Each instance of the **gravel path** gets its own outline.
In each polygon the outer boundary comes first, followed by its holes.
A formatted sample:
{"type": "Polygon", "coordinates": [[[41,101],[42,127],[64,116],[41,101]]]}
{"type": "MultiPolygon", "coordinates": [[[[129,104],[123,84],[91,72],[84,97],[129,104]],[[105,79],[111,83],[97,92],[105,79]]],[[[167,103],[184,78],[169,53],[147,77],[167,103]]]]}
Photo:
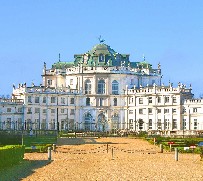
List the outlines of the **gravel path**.
{"type": "Polygon", "coordinates": [[[138,139],[116,138],[101,138],[94,140],[94,144],[71,145],[61,146],[57,146],[57,151],[52,153],[52,162],[47,165],[47,154],[37,154],[35,153],[25,154],[25,159],[33,163],[29,165],[37,164],[32,169],[28,166],[23,173],[29,172],[20,179],[27,181],[59,181],[79,181],[77,180],[84,181],[107,181],[148,180],[152,181],[161,180],[175,180],[173,181],[182,180],[203,180],[203,162],[200,161],[199,155],[187,154],[179,154],[179,161],[175,161],[174,157],[174,153],[165,152],[163,153],[158,153],[159,148],[143,140],[138,139]],[[109,142],[108,147],[109,149],[107,154],[107,142],[109,142]],[[112,154],[112,149],[113,151],[113,157],[112,154]]]}

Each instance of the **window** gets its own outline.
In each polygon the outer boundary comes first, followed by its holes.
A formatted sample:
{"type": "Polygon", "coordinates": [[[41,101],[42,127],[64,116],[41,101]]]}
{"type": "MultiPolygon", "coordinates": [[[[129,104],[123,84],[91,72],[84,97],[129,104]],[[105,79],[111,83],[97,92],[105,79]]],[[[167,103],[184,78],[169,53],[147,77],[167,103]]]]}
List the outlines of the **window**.
{"type": "Polygon", "coordinates": [[[61,111],[61,113],[65,113],[65,109],[62,108],[61,111]]]}
{"type": "Polygon", "coordinates": [[[174,107],[172,110],[173,113],[176,113],[177,111],[174,107]]]}
{"type": "Polygon", "coordinates": [[[161,123],[161,119],[158,119],[157,124],[157,129],[162,129],[161,123]]]}
{"type": "Polygon", "coordinates": [[[129,114],[133,114],[133,110],[129,110],[129,114]]]}
{"type": "Polygon", "coordinates": [[[197,108],[193,108],[193,113],[196,113],[197,112],[197,108]]]}
{"type": "Polygon", "coordinates": [[[158,109],[157,112],[160,113],[161,113],[161,109],[158,109]]]}
{"type": "Polygon", "coordinates": [[[149,97],[148,102],[149,104],[152,103],[152,97],[149,97]]]}
{"type": "Polygon", "coordinates": [[[7,118],[6,125],[6,129],[11,129],[11,118],[7,118]]]}
{"type": "Polygon", "coordinates": [[[32,103],[32,97],[30,96],[28,96],[28,103],[32,103]]]}
{"type": "Polygon", "coordinates": [[[131,129],[132,131],[133,127],[133,119],[129,119],[129,129],[131,129]]]}
{"type": "Polygon", "coordinates": [[[104,56],[105,55],[101,54],[99,56],[99,62],[104,62],[104,56]]]}
{"type": "Polygon", "coordinates": [[[139,129],[140,130],[144,129],[143,128],[143,123],[144,123],[142,119],[139,119],[138,123],[139,129]]]}
{"type": "Polygon", "coordinates": [[[70,85],[73,85],[73,79],[70,79],[70,85]]]}
{"type": "Polygon", "coordinates": [[[143,104],[143,98],[139,98],[139,104],[143,104]]]}
{"type": "Polygon", "coordinates": [[[61,104],[65,104],[65,98],[63,97],[61,97],[61,104]]]}
{"type": "Polygon", "coordinates": [[[116,106],[117,106],[117,98],[114,98],[113,101],[113,105],[116,106]]]}
{"type": "Polygon", "coordinates": [[[104,80],[99,80],[98,83],[98,94],[104,94],[105,92],[105,84],[104,80]]]}
{"type": "Polygon", "coordinates": [[[90,97],[86,98],[86,106],[90,106],[90,98],[88,98],[90,97]]]}
{"type": "Polygon", "coordinates": [[[46,97],[43,97],[43,103],[46,103],[46,97]]]}
{"type": "Polygon", "coordinates": [[[161,97],[158,97],[158,103],[161,103],[161,97]]]}
{"type": "Polygon", "coordinates": [[[43,113],[47,113],[47,109],[43,109],[43,113]]]}
{"type": "Polygon", "coordinates": [[[169,103],[169,97],[167,97],[169,96],[165,97],[165,103],[169,103]]]}
{"type": "Polygon", "coordinates": [[[74,104],[75,101],[74,98],[70,98],[70,104],[74,104]]]}
{"type": "Polygon", "coordinates": [[[139,109],[139,114],[143,114],[143,109],[139,109]]]}
{"type": "Polygon", "coordinates": [[[11,112],[11,108],[7,108],[7,112],[11,112]]]}
{"type": "Polygon", "coordinates": [[[152,129],[152,119],[149,119],[148,126],[149,124],[149,129],[152,129]]]}
{"type": "Polygon", "coordinates": [[[52,85],[52,80],[48,79],[47,82],[48,86],[52,85]]]}
{"type": "Polygon", "coordinates": [[[197,125],[197,119],[194,119],[194,130],[198,129],[197,128],[198,123],[197,125]]]}
{"type": "Polygon", "coordinates": [[[164,122],[165,129],[169,129],[169,119],[165,119],[165,124],[164,122]]]}
{"type": "Polygon", "coordinates": [[[169,113],[169,109],[164,109],[164,113],[169,113]]]}
{"type": "Polygon", "coordinates": [[[133,103],[133,99],[134,101],[133,97],[129,97],[129,104],[133,103]]]}
{"type": "Polygon", "coordinates": [[[35,97],[35,103],[39,103],[39,97],[35,97]]]}
{"type": "Polygon", "coordinates": [[[173,119],[172,125],[172,129],[177,129],[177,119],[173,119]]]}
{"type": "Polygon", "coordinates": [[[75,110],[73,109],[70,110],[70,115],[74,115],[75,114],[75,110]]]}
{"type": "Polygon", "coordinates": [[[186,108],[183,108],[182,112],[185,113],[186,113],[186,108]]]}
{"type": "Polygon", "coordinates": [[[55,129],[55,119],[51,119],[51,122],[49,123],[50,125],[50,129],[53,130],[55,129]]]}
{"type": "Polygon", "coordinates": [[[51,103],[55,103],[56,99],[55,97],[51,97],[51,103]]]}
{"type": "Polygon", "coordinates": [[[85,82],[85,94],[91,94],[91,82],[88,78],[85,82]]]}
{"type": "Polygon", "coordinates": [[[32,108],[28,108],[27,114],[32,114],[32,108]]]}
{"type": "Polygon", "coordinates": [[[40,108],[35,108],[35,113],[40,113],[40,108]]]}
{"type": "Polygon", "coordinates": [[[55,109],[51,109],[51,113],[55,113],[55,109]]]}
{"type": "Polygon", "coordinates": [[[41,125],[41,129],[44,130],[46,129],[46,119],[42,119],[41,125]]]}
{"type": "Polygon", "coordinates": [[[177,101],[176,97],[173,97],[173,103],[177,103],[177,101]]]}
{"type": "Polygon", "coordinates": [[[99,106],[103,106],[103,98],[99,98],[99,106]]]}
{"type": "Polygon", "coordinates": [[[186,124],[186,119],[183,119],[183,130],[186,129],[187,123],[186,124]]]}
{"type": "Polygon", "coordinates": [[[152,108],[148,108],[148,113],[151,114],[152,112],[152,108]]]}
{"type": "Polygon", "coordinates": [[[18,108],[18,112],[21,112],[19,113],[23,112],[23,109],[22,108],[18,108]]]}
{"type": "Polygon", "coordinates": [[[118,89],[119,89],[118,85],[119,85],[117,81],[115,79],[112,83],[112,94],[118,94],[118,89]]]}

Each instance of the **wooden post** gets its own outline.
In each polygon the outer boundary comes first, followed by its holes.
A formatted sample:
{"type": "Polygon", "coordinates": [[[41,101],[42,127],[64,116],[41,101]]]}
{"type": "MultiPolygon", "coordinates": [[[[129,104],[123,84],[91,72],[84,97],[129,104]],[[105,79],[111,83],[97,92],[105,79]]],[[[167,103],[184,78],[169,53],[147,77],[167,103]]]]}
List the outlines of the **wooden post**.
{"type": "Polygon", "coordinates": [[[112,160],[114,160],[113,153],[113,147],[112,150],[112,160]]]}
{"type": "Polygon", "coordinates": [[[178,148],[175,148],[175,161],[178,161],[178,148]]]}
{"type": "Polygon", "coordinates": [[[48,147],[48,160],[51,161],[51,147],[48,147]]]}
{"type": "Polygon", "coordinates": [[[108,143],[107,145],[107,154],[108,152],[108,143]]]}
{"type": "Polygon", "coordinates": [[[160,153],[163,153],[163,146],[164,145],[160,144],[160,153]]]}

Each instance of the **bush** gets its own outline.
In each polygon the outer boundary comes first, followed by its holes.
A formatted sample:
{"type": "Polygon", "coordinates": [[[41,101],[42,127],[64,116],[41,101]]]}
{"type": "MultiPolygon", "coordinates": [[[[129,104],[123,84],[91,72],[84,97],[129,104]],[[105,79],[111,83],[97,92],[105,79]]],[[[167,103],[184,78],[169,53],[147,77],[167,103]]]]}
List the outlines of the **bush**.
{"type": "Polygon", "coordinates": [[[16,145],[12,145],[8,146],[0,147],[0,157],[1,159],[0,164],[0,168],[2,168],[10,166],[18,163],[23,160],[24,156],[25,148],[24,146],[16,145]]]}

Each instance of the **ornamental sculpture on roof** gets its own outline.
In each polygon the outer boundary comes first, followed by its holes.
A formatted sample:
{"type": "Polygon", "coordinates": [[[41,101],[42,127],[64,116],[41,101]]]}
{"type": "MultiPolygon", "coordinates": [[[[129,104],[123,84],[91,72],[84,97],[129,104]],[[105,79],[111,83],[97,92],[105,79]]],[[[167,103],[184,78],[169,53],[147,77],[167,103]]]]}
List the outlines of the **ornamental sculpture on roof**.
{"type": "Polygon", "coordinates": [[[104,43],[106,41],[100,37],[102,36],[100,34],[99,38],[98,38],[100,43],[104,43]]]}

